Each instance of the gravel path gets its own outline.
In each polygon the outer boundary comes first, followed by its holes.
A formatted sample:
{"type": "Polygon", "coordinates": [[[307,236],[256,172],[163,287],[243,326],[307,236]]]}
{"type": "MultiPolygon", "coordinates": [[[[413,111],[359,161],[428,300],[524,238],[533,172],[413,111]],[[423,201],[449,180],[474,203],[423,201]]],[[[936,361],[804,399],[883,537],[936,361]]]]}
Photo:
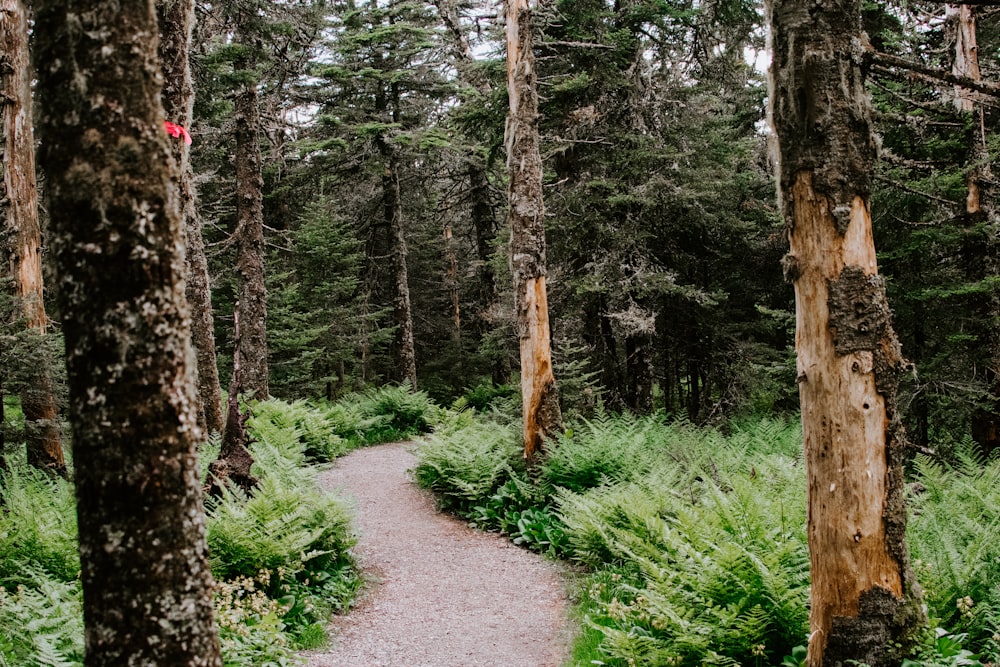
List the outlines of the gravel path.
{"type": "Polygon", "coordinates": [[[494,535],[479,533],[436,510],[432,497],[413,484],[407,472],[416,463],[411,444],[395,444],[357,450],[340,460],[336,467],[320,476],[324,486],[356,499],[356,522],[360,535],[357,553],[371,588],[350,614],[334,619],[332,648],[308,656],[308,667],[559,667],[566,658],[570,633],[566,613],[565,583],[559,567],[494,535]]]}

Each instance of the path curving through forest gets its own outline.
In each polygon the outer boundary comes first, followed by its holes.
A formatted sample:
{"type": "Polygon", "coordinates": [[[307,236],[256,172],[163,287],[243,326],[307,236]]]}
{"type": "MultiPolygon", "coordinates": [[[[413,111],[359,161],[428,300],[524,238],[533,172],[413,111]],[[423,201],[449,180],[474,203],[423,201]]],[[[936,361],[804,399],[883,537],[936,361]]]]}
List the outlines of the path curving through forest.
{"type": "Polygon", "coordinates": [[[334,619],[331,647],[308,655],[307,667],[558,667],[564,663],[570,639],[564,578],[558,565],[515,546],[500,536],[476,532],[460,521],[438,512],[430,494],[417,488],[407,471],[417,463],[410,443],[399,443],[356,450],[320,477],[323,487],[355,500],[356,523],[360,536],[357,552],[370,587],[350,614],[334,619]]]}

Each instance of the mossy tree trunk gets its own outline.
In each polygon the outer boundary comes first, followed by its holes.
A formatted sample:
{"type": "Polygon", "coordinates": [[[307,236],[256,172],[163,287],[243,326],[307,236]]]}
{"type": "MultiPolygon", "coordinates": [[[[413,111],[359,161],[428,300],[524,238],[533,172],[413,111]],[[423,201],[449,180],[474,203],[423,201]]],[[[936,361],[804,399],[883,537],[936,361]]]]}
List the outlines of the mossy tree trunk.
{"type": "Polygon", "coordinates": [[[162,69],[157,54],[157,25],[153,2],[118,3],[101,0],[35,0],[35,39],[43,162],[48,178],[53,242],[65,336],[76,482],[87,667],[122,665],[169,665],[177,667],[222,667],[214,615],[196,451],[196,403],[188,310],[184,295],[183,223],[176,193],[179,174],[169,148],[160,98],[162,69]]]}
{"type": "Polygon", "coordinates": [[[530,463],[542,452],[545,440],[554,436],[561,428],[561,415],[557,386],[553,373],[546,282],[544,207],[542,188],[542,163],[539,150],[537,77],[533,52],[532,13],[528,0],[506,0],[507,75],[509,106],[506,131],[508,176],[509,222],[511,229],[510,253],[515,296],[516,322],[520,345],[524,456],[530,463]]]}
{"type": "MultiPolygon", "coordinates": [[[[186,281],[186,294],[192,317],[192,341],[196,350],[199,394],[199,425],[204,431],[221,433],[225,427],[215,344],[213,313],[209,276],[200,216],[198,212],[189,147],[183,139],[172,142],[173,153],[180,169],[179,194],[185,226],[187,276],[186,281]]],[[[158,0],[157,5],[160,33],[160,56],[164,72],[163,103],[167,120],[187,128],[192,126],[194,94],[190,66],[190,50],[194,18],[194,0],[158,0]]]]}
{"type": "Polygon", "coordinates": [[[25,438],[28,462],[35,467],[65,476],[66,468],[58,422],[58,410],[53,387],[51,359],[43,340],[48,324],[43,298],[42,245],[39,221],[31,101],[31,71],[29,57],[27,11],[23,0],[0,0],[0,132],[0,167],[2,174],[0,185],[0,234],[6,241],[0,251],[6,258],[15,293],[21,305],[26,326],[40,336],[35,356],[24,364],[27,373],[21,393],[21,401],[25,422],[25,438]]]}
{"type": "Polygon", "coordinates": [[[896,406],[897,377],[905,365],[892,325],[883,280],[878,276],[870,213],[870,174],[876,153],[862,69],[863,40],[860,25],[860,0],[818,4],[801,0],[772,0],[770,7],[772,49],[771,88],[772,118],[778,145],[780,193],[792,252],[785,259],[786,277],[794,283],[796,301],[798,373],[809,490],[808,534],[812,572],[809,666],[838,667],[851,660],[877,667],[900,664],[899,645],[905,646],[922,620],[917,586],[909,566],[906,546],[902,464],[906,445],[896,406]]]}

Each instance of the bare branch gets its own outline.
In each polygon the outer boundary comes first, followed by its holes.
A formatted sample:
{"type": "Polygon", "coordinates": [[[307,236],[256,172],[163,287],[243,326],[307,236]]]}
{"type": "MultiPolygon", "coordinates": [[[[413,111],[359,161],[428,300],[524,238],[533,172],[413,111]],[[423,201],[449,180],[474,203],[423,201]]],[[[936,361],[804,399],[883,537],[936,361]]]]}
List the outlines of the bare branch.
{"type": "Polygon", "coordinates": [[[941,69],[928,66],[892,55],[872,50],[870,52],[875,69],[882,70],[902,69],[913,73],[920,77],[957,86],[991,97],[1000,99],[1000,85],[989,82],[976,80],[969,77],[957,75],[941,69]]]}

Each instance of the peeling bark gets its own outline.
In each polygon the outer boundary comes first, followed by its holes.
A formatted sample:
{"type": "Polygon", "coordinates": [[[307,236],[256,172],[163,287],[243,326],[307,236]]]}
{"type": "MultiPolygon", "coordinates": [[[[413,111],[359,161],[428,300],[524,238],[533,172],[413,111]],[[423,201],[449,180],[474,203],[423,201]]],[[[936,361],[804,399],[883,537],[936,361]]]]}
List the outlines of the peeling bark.
{"type": "MultiPolygon", "coordinates": [[[[45,336],[48,323],[43,297],[42,245],[39,221],[31,101],[31,71],[29,59],[27,10],[22,0],[0,0],[0,155],[0,231],[8,240],[0,250],[7,258],[16,296],[22,307],[26,326],[41,336],[45,336]]],[[[34,357],[27,362],[29,373],[21,394],[21,403],[25,421],[25,437],[28,464],[64,477],[67,473],[58,421],[58,412],[52,380],[52,361],[44,345],[40,345],[34,357]]]]}
{"type": "Polygon", "coordinates": [[[906,442],[895,404],[899,373],[906,367],[896,339],[882,281],[878,276],[869,205],[870,176],[875,150],[861,64],[863,51],[859,0],[819,4],[794,0],[771,0],[770,9],[773,61],[771,72],[771,118],[777,135],[780,191],[791,251],[783,266],[796,291],[796,348],[809,493],[808,533],[812,574],[809,667],[835,667],[852,660],[876,667],[895,665],[923,619],[919,590],[909,565],[905,541],[902,464],[906,442]]]}
{"type": "Polygon", "coordinates": [[[50,182],[49,192],[60,305],[63,313],[75,465],[87,665],[168,665],[180,667],[222,667],[214,614],[196,450],[197,418],[188,310],[184,295],[183,226],[176,193],[179,175],[169,147],[160,100],[162,72],[157,53],[157,24],[152,2],[121,3],[92,0],[37,0],[35,33],[43,159],[50,182]]]}
{"type": "MultiPolygon", "coordinates": [[[[198,391],[199,395],[198,422],[203,431],[221,433],[224,428],[222,400],[216,354],[210,282],[195,188],[189,148],[184,141],[174,141],[171,147],[180,170],[178,189],[185,225],[187,277],[186,294],[192,316],[192,340],[197,356],[198,391]]],[[[192,127],[194,94],[190,65],[190,50],[194,19],[194,0],[158,0],[157,5],[160,33],[159,53],[164,72],[163,101],[166,119],[188,129],[192,127]]]]}
{"type": "Polygon", "coordinates": [[[527,0],[506,0],[507,63],[509,108],[506,130],[509,210],[508,216],[511,229],[510,253],[515,295],[515,306],[520,347],[524,456],[531,464],[543,450],[544,441],[555,436],[562,428],[558,393],[552,367],[550,329],[547,302],[545,256],[544,204],[542,190],[542,163],[539,151],[537,82],[532,49],[532,13],[527,0]]]}

